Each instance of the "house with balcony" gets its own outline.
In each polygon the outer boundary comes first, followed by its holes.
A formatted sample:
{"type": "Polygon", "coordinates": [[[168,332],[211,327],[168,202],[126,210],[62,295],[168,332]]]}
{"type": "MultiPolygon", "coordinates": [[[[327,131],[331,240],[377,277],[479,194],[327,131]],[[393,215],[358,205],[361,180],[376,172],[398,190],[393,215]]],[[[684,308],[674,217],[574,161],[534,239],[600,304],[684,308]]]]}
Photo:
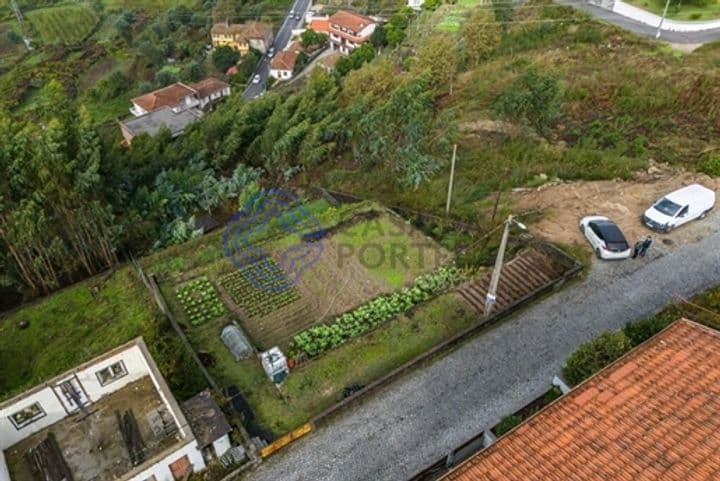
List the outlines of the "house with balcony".
{"type": "Polygon", "coordinates": [[[204,471],[209,461],[226,453],[232,448],[228,434],[231,428],[218,406],[206,391],[180,405],[174,397],[142,339],[137,338],[45,382],[15,397],[0,403],[0,481],[69,480],[162,481],[186,480],[191,473],[204,471]]]}
{"type": "Polygon", "coordinates": [[[248,53],[250,48],[266,53],[272,44],[273,38],[272,26],[268,24],[260,22],[248,22],[240,24],[231,24],[227,22],[223,22],[214,24],[211,29],[211,39],[213,47],[226,46],[234,49],[244,56],[248,53]]]}
{"type": "Polygon", "coordinates": [[[132,106],[129,111],[136,117],[144,115],[156,110],[167,107],[176,112],[197,106],[199,102],[195,95],[197,91],[189,86],[178,82],[162,88],[132,99],[131,98],[132,106]]]}
{"type": "Polygon", "coordinates": [[[333,50],[338,51],[344,55],[348,55],[356,48],[364,43],[368,42],[377,25],[375,21],[367,17],[351,11],[341,10],[329,17],[329,39],[330,45],[333,50]]]}

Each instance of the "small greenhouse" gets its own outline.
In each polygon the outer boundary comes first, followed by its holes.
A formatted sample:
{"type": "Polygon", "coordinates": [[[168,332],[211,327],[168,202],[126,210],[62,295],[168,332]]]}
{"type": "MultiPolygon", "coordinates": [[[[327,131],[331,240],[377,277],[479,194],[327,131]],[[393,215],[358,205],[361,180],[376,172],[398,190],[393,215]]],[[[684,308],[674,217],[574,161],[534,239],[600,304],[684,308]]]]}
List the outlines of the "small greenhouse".
{"type": "Polygon", "coordinates": [[[222,341],[231,352],[237,361],[248,358],[253,354],[254,350],[249,340],[240,327],[237,324],[233,323],[224,327],[221,334],[222,341]]]}

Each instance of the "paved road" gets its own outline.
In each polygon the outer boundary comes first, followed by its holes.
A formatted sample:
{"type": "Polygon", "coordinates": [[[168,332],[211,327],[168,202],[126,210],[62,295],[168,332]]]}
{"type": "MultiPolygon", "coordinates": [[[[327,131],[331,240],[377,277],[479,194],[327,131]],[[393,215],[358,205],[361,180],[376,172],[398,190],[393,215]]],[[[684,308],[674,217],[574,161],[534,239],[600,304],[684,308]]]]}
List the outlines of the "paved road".
{"type": "Polygon", "coordinates": [[[683,227],[694,243],[670,248],[656,240],[647,259],[611,263],[597,263],[586,279],[527,309],[430,365],[395,382],[339,417],[334,423],[308,436],[267,461],[247,478],[256,481],[328,481],[403,480],[418,472],[482,430],[493,425],[502,417],[522,407],[548,389],[553,376],[558,373],[568,355],[580,344],[607,330],[622,327],[626,322],[653,314],[670,302],[673,295],[690,296],[720,283],[720,211],[702,221],[683,227]]]}
{"type": "MultiPolygon", "coordinates": [[[[276,52],[283,50],[288,44],[291,38],[292,30],[298,28],[302,21],[304,16],[310,5],[311,0],[295,0],[290,8],[290,12],[300,15],[300,21],[287,15],[274,39],[273,46],[276,52]]],[[[260,80],[257,84],[251,82],[243,93],[244,99],[251,99],[263,93],[266,87],[269,74],[270,59],[264,55],[251,76],[251,80],[256,74],[260,75],[260,80]]]]}
{"type": "MultiPolygon", "coordinates": [[[[582,10],[594,16],[614,25],[642,36],[655,38],[657,28],[633,20],[603,8],[576,0],[555,0],[555,3],[574,7],[582,10]]],[[[720,29],[713,29],[699,32],[675,32],[663,30],[660,39],[671,43],[684,44],[702,44],[720,39],[720,29]]]]}

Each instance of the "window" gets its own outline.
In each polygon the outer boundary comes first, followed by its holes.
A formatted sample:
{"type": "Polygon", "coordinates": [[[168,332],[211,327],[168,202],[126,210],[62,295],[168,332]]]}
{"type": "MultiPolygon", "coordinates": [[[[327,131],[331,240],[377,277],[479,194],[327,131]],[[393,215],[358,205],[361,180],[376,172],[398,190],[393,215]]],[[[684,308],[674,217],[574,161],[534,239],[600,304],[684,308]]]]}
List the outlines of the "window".
{"type": "Polygon", "coordinates": [[[13,414],[9,418],[16,429],[21,429],[39,419],[43,418],[46,414],[38,402],[37,402],[13,414]]]}
{"type": "Polygon", "coordinates": [[[102,387],[110,383],[127,375],[127,371],[122,361],[119,361],[101,370],[96,373],[96,374],[102,387]]]}
{"type": "Polygon", "coordinates": [[[685,206],[678,214],[679,217],[683,217],[683,216],[687,215],[689,208],[689,206],[685,206]]]}

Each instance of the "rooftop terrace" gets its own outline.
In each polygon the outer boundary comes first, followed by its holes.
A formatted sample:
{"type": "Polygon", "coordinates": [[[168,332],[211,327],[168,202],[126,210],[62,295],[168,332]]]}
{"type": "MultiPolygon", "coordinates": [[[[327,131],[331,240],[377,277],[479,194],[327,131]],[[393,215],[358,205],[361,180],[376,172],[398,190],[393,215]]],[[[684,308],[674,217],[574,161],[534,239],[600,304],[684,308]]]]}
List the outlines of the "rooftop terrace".
{"type": "Polygon", "coordinates": [[[142,443],[137,451],[140,464],[186,441],[179,436],[177,426],[149,376],[145,376],[88,406],[85,411],[68,417],[34,434],[5,450],[6,460],[12,481],[35,481],[26,453],[47,438],[50,433],[54,436],[64,459],[75,481],[102,481],[120,478],[134,468],[120,425],[120,417],[130,410],[135,420],[142,443]]]}

